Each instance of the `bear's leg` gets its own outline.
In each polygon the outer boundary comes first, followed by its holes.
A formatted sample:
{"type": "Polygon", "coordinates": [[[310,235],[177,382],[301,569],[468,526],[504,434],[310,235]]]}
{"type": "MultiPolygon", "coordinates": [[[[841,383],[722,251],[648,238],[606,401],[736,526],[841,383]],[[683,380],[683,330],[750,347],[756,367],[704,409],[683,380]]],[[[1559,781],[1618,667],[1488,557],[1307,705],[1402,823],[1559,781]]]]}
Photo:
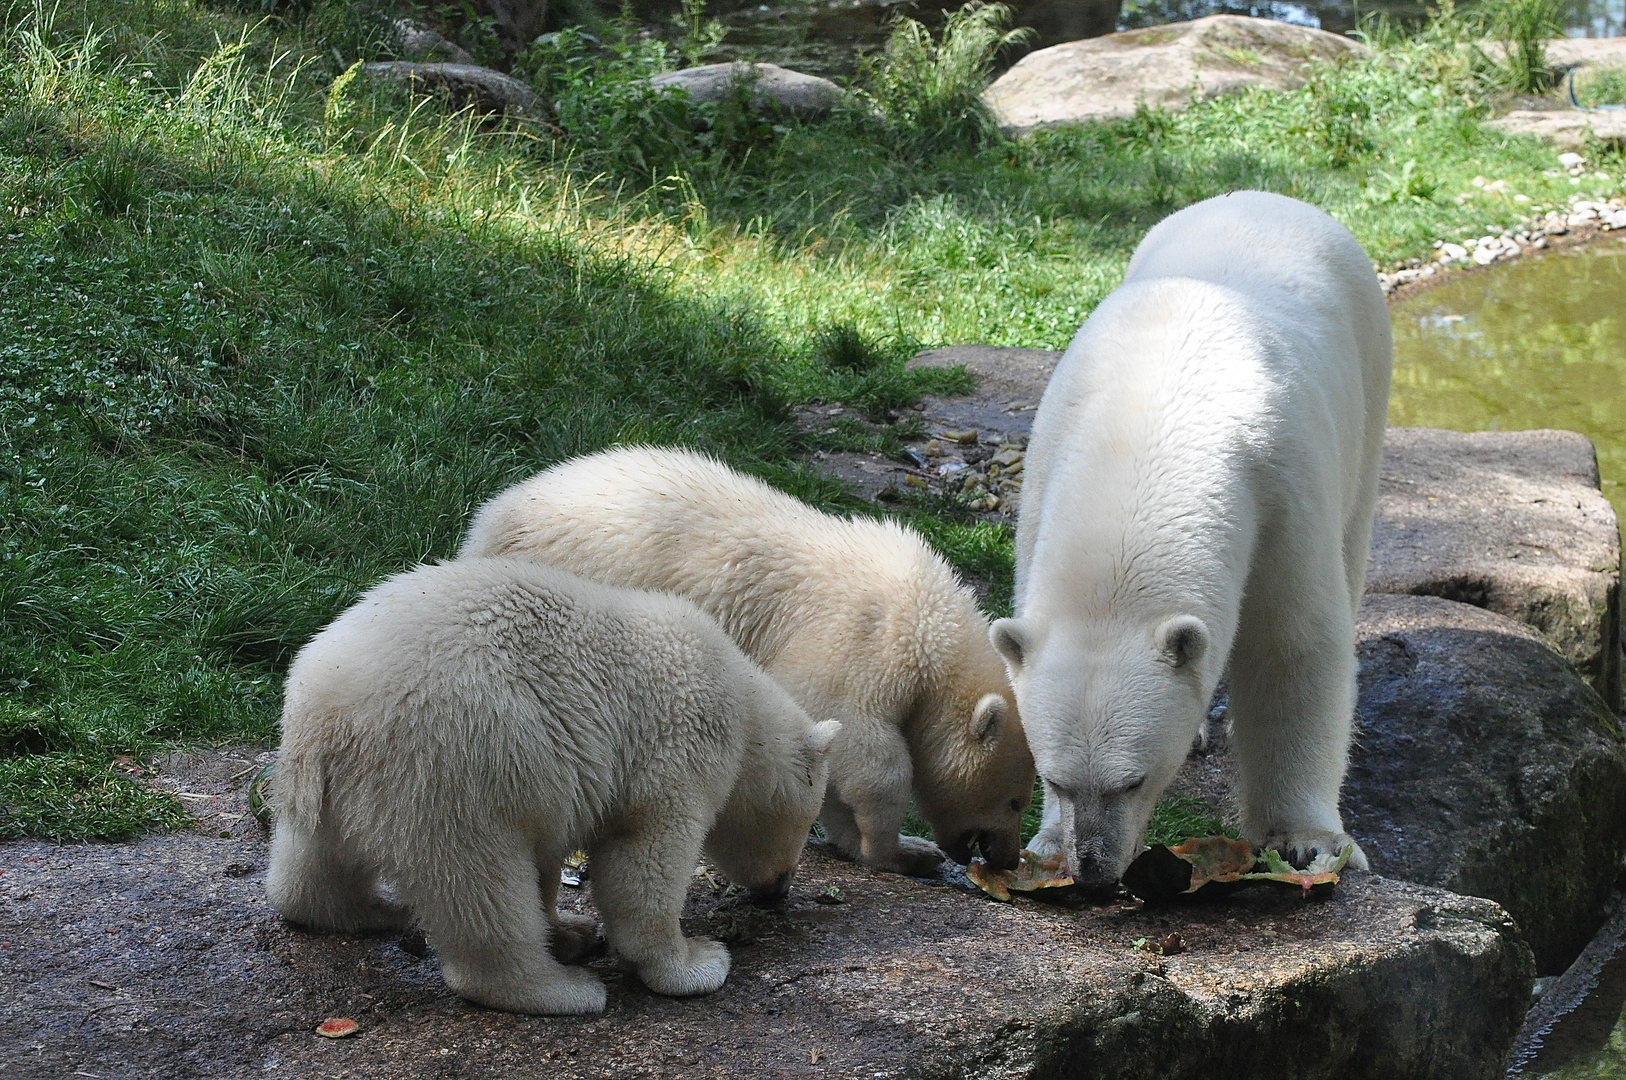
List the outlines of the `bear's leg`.
{"type": "Polygon", "coordinates": [[[585,969],[563,966],[549,951],[550,928],[544,912],[535,856],[529,851],[506,854],[487,862],[456,856],[483,854],[471,845],[462,852],[443,851],[401,881],[401,891],[415,909],[440,958],[446,984],[464,998],[489,1007],[516,1012],[549,1015],[600,1013],[606,1005],[604,985],[585,969]]]}
{"type": "Polygon", "coordinates": [[[271,904],[287,922],[336,933],[404,929],[411,924],[410,911],[379,896],[377,868],[348,848],[334,830],[320,825],[314,833],[299,829],[285,817],[277,820],[272,837],[266,888],[271,904]]]}
{"type": "Polygon", "coordinates": [[[550,950],[556,959],[566,964],[578,961],[593,949],[598,940],[598,924],[592,917],[575,913],[557,911],[557,901],[561,880],[562,862],[539,857],[539,885],[544,911],[551,928],[550,950]]]}
{"type": "Polygon", "coordinates": [[[821,818],[830,842],[847,857],[871,867],[912,876],[936,876],[946,856],[938,845],[922,838],[901,835],[899,831],[907,815],[913,771],[907,743],[895,726],[868,718],[846,719],[830,751],[830,782],[821,818]]]}
{"type": "Polygon", "coordinates": [[[1071,857],[1064,839],[1060,797],[1054,795],[1046,782],[1043,791],[1040,828],[1026,845],[1026,849],[1045,857],[1061,854],[1071,857]]]}
{"type": "Polygon", "coordinates": [[[1303,589],[1292,606],[1261,605],[1271,614],[1243,619],[1229,663],[1230,746],[1236,765],[1243,834],[1252,844],[1276,849],[1301,867],[1315,856],[1353,847],[1350,866],[1365,870],[1366,858],[1342,825],[1337,801],[1347,764],[1355,697],[1355,636],[1341,572],[1319,590],[1303,589]]]}
{"type": "Polygon", "coordinates": [[[606,939],[624,963],[634,968],[645,985],[659,994],[686,996],[713,992],[722,986],[732,965],[727,948],[716,941],[684,938],[678,920],[701,850],[706,829],[682,808],[668,807],[650,815],[651,824],[600,842],[592,851],[592,876],[594,899],[602,915],[606,939]]]}

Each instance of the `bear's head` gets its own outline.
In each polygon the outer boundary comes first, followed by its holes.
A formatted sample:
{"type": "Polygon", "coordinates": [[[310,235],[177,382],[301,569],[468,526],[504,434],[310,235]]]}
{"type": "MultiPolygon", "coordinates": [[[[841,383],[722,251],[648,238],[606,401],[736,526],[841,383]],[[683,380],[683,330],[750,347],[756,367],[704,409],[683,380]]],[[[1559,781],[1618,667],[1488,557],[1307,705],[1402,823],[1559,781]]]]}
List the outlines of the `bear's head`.
{"type": "Polygon", "coordinates": [[[1013,695],[995,657],[991,671],[982,671],[983,678],[960,678],[958,690],[936,706],[937,714],[922,725],[914,788],[919,811],[931,826],[937,843],[949,857],[962,864],[971,862],[974,846],[995,869],[1014,869],[1018,864],[1023,816],[1031,801],[1035,780],[1034,764],[1013,695]]]}
{"type": "Polygon", "coordinates": [[[745,749],[737,781],[705,842],[706,855],[731,881],[746,888],[759,903],[770,903],[785,897],[805,842],[822,808],[826,788],[830,747],[842,725],[834,719],[816,723],[770,678],[759,672],[753,681],[756,692],[748,695],[750,716],[746,725],[745,749]]]}
{"type": "Polygon", "coordinates": [[[1046,796],[1059,802],[1062,850],[1080,887],[1110,889],[1142,849],[1146,828],[1158,797],[1176,775],[1203,723],[1213,683],[1204,658],[1212,660],[1209,629],[1197,616],[1182,614],[1139,625],[1032,617],[997,620],[990,629],[990,639],[1005,661],[1025,719],[1038,773],[1045,782],[1046,796]]]}

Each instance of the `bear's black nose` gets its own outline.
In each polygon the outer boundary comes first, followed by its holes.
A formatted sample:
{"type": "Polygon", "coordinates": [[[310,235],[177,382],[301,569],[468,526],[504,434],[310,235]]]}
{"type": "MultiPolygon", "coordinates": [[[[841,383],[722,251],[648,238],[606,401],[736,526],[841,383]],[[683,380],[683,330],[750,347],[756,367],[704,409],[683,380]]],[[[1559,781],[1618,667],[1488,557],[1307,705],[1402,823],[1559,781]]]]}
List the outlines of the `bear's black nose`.
{"type": "Polygon", "coordinates": [[[1020,844],[1016,835],[1007,833],[985,831],[978,833],[978,843],[982,856],[992,869],[999,870],[1014,870],[1019,866],[1020,844]]]}
{"type": "Polygon", "coordinates": [[[1088,892],[1112,892],[1116,890],[1119,879],[1115,867],[1110,866],[1093,854],[1075,854],[1072,870],[1072,875],[1076,887],[1088,892]]]}

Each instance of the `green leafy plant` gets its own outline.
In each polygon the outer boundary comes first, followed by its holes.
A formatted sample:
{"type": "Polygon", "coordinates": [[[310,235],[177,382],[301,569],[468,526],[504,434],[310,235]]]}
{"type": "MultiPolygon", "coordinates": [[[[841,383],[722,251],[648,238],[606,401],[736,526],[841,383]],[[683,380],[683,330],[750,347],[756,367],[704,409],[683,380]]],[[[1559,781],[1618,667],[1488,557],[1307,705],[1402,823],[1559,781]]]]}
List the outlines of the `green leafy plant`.
{"type": "Polygon", "coordinates": [[[1562,33],[1562,0],[1484,0],[1480,14],[1488,37],[1501,44],[1504,51],[1501,64],[1509,89],[1521,93],[1543,93],[1552,86],[1552,69],[1546,58],[1546,42],[1562,33]]]}
{"type": "Polygon", "coordinates": [[[1434,199],[1439,187],[1438,182],[1419,166],[1415,159],[1408,159],[1397,174],[1379,169],[1368,182],[1364,191],[1367,201],[1374,204],[1409,202],[1428,203],[1434,199]]]}
{"type": "Polygon", "coordinates": [[[1592,107],[1626,104],[1626,65],[1613,66],[1587,67],[1574,73],[1573,86],[1577,99],[1582,106],[1592,107]]]}
{"type": "Polygon", "coordinates": [[[981,97],[1000,51],[1030,39],[1030,29],[1008,29],[1013,11],[1003,4],[973,0],[947,16],[940,41],[934,41],[928,28],[907,16],[896,21],[880,58],[866,61],[861,68],[862,82],[901,148],[918,151],[979,145],[997,134],[997,125],[981,97]]]}
{"type": "Polygon", "coordinates": [[[676,48],[686,67],[699,66],[707,53],[720,44],[728,31],[719,20],[704,18],[706,0],[681,0],[680,11],[674,18],[678,33],[676,48]]]}

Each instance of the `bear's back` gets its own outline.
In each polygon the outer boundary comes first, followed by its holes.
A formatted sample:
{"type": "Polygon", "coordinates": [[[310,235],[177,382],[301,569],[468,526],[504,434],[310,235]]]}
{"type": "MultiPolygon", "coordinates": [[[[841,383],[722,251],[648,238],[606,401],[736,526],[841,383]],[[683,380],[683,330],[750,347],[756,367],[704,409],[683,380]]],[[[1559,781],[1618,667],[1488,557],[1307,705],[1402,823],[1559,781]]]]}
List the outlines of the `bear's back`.
{"type": "Polygon", "coordinates": [[[592,818],[648,779],[648,773],[705,775],[739,753],[733,680],[743,659],[710,618],[675,598],[614,589],[535,562],[513,559],[477,559],[415,568],[375,586],[299,652],[289,674],[284,723],[284,746],[317,741],[346,754],[352,771],[380,790],[417,785],[427,766],[438,776],[435,786],[468,794],[470,807],[529,802],[592,818]]]}
{"type": "Polygon", "coordinates": [[[828,515],[702,454],[686,451],[631,446],[564,462],[496,496],[475,515],[459,557],[509,555],[539,559],[589,577],[624,587],[665,591],[685,597],[716,618],[750,657],[769,665],[805,635],[867,615],[871,619],[923,593],[957,588],[949,569],[919,536],[892,523],[828,515]]]}

